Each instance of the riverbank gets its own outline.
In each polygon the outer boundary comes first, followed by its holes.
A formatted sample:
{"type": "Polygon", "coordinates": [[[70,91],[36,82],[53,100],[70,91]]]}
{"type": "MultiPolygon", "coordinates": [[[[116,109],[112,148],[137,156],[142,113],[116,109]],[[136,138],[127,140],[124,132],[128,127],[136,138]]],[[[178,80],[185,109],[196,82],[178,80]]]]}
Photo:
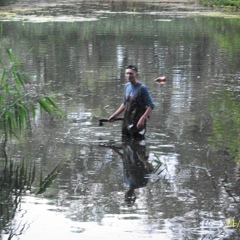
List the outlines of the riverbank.
{"type": "MultiPolygon", "coordinates": [[[[199,4],[200,2],[200,0],[144,0],[114,0],[114,2],[136,2],[153,3],[151,2],[160,3],[169,3],[182,4],[180,3],[189,4],[199,4]]],[[[49,4],[49,1],[47,0],[39,0],[41,1],[35,0],[19,0],[21,1],[17,1],[15,4],[19,5],[24,4],[44,4],[49,4]]],[[[95,2],[97,1],[91,0],[78,0],[80,1],[73,0],[69,0],[68,3],[77,2],[83,2],[88,3],[95,2]]],[[[53,4],[56,3],[63,3],[63,1],[61,0],[54,0],[56,1],[52,2],[53,4]]],[[[97,2],[111,2],[108,0],[100,0],[97,2]]]]}
{"type": "MultiPolygon", "coordinates": [[[[91,4],[96,3],[96,2],[109,4],[111,2],[118,2],[135,3],[156,4],[168,4],[183,5],[187,6],[196,7],[198,8],[199,6],[206,7],[210,7],[216,10],[226,11],[239,12],[240,6],[240,0],[221,0],[223,1],[215,0],[144,0],[111,0],[113,1],[105,0],[100,0],[96,1],[92,0],[77,0],[79,1],[74,0],[65,2],[61,0],[55,0],[54,2],[50,2],[47,0],[39,0],[41,1],[35,0],[17,0],[14,4],[10,4],[9,6],[22,7],[34,7],[49,6],[63,4],[80,4],[78,3],[91,4]]],[[[3,2],[6,4],[4,4],[0,1],[0,6],[1,4],[6,5],[7,0],[3,2]]]]}
{"type": "Polygon", "coordinates": [[[212,7],[205,7],[199,4],[197,0],[165,0],[159,1],[153,0],[149,1],[135,0],[124,1],[120,0],[108,1],[110,0],[88,1],[79,0],[81,1],[72,0],[68,1],[58,0],[51,2],[45,0],[39,1],[21,0],[16,3],[9,6],[3,7],[0,8],[0,21],[22,21],[26,22],[60,21],[81,21],[85,19],[85,17],[90,18],[95,18],[99,13],[98,11],[100,8],[102,13],[103,6],[106,11],[115,12],[130,11],[139,14],[146,13],[146,8],[151,9],[150,13],[158,13],[162,15],[166,14],[178,17],[197,16],[208,16],[217,17],[236,18],[240,18],[239,14],[235,12],[230,12],[217,10],[212,7]]]}
{"type": "MultiPolygon", "coordinates": [[[[112,0],[115,2],[135,2],[152,3],[156,3],[163,4],[161,3],[170,4],[184,4],[199,5],[211,7],[223,7],[236,8],[240,8],[240,0],[220,0],[222,1],[216,0],[144,0],[112,0]]],[[[15,4],[16,5],[26,5],[30,6],[32,5],[53,4],[60,4],[64,2],[61,0],[56,0],[50,4],[48,0],[39,0],[41,1],[35,0],[17,0],[15,4]]],[[[70,3],[78,3],[83,2],[86,4],[95,2],[97,1],[91,0],[87,0],[71,1],[71,0],[67,2],[70,3]]],[[[100,0],[97,2],[101,2],[104,3],[104,2],[108,3],[111,1],[107,0],[100,0]]]]}
{"type": "Polygon", "coordinates": [[[229,10],[239,10],[240,6],[240,0],[221,0],[223,1],[215,0],[202,0],[200,1],[202,5],[206,6],[210,6],[220,8],[218,7],[222,8],[225,8],[229,10]]]}

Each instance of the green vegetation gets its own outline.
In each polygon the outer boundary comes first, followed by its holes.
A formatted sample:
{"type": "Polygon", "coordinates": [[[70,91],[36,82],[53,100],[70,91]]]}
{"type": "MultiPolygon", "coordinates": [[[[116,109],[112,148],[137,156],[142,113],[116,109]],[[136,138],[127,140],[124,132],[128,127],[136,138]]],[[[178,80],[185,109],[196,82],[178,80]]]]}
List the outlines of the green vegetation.
{"type": "Polygon", "coordinates": [[[16,2],[16,0],[0,0],[0,6],[5,6],[10,4],[16,2]]]}
{"type": "MultiPolygon", "coordinates": [[[[11,49],[7,49],[6,52],[1,54],[0,65],[0,133],[1,135],[0,146],[0,213],[1,217],[0,222],[0,230],[6,226],[11,219],[13,219],[22,195],[26,193],[26,191],[32,191],[32,187],[33,181],[38,180],[39,185],[36,190],[33,191],[37,194],[44,193],[62,169],[62,164],[58,164],[44,179],[42,169],[40,169],[40,175],[38,179],[34,159],[28,159],[21,155],[16,160],[16,157],[9,157],[7,151],[7,145],[10,139],[16,137],[18,140],[20,134],[24,133],[24,130],[31,130],[31,124],[34,120],[37,108],[42,115],[45,112],[53,116],[62,116],[63,113],[52,97],[36,93],[28,90],[23,79],[24,74],[21,70],[21,63],[13,54],[11,49]]],[[[8,238],[11,239],[11,233],[8,238]]]]}
{"type": "Polygon", "coordinates": [[[213,133],[209,139],[211,143],[211,148],[217,151],[222,150],[229,158],[234,159],[238,163],[240,159],[240,148],[239,144],[240,136],[240,105],[239,100],[236,96],[236,92],[232,91],[226,91],[219,93],[222,97],[213,99],[210,105],[210,109],[212,121],[212,125],[213,133]]]}
{"type": "Polygon", "coordinates": [[[230,10],[235,10],[239,9],[240,5],[240,0],[201,0],[200,3],[205,6],[220,7],[224,7],[230,10]]]}
{"type": "Polygon", "coordinates": [[[0,95],[0,130],[5,149],[8,139],[13,136],[17,136],[17,132],[18,132],[31,127],[31,119],[34,119],[35,115],[36,109],[37,104],[39,104],[41,114],[43,110],[52,115],[56,116],[62,113],[60,109],[52,98],[48,96],[39,96],[26,91],[25,83],[22,77],[23,74],[19,68],[21,64],[13,54],[11,49],[6,49],[9,62],[7,68],[4,64],[0,59],[0,65],[2,68],[1,72],[0,85],[1,94],[0,95]]]}

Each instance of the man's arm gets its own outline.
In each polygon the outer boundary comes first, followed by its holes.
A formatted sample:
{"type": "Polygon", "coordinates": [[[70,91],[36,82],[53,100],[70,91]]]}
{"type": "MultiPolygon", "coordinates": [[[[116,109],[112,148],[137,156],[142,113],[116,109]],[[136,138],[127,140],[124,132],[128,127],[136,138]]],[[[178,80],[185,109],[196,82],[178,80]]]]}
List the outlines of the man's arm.
{"type": "Polygon", "coordinates": [[[151,94],[148,89],[145,85],[143,85],[141,94],[142,92],[143,102],[146,107],[147,105],[147,107],[144,113],[139,120],[136,127],[137,127],[137,129],[141,128],[144,124],[144,123],[147,118],[151,113],[155,106],[155,105],[152,98],[151,94]]]}
{"type": "Polygon", "coordinates": [[[151,113],[152,111],[152,106],[151,108],[150,106],[146,108],[146,110],[139,120],[137,124],[137,129],[141,128],[144,124],[144,122],[151,113]]]}
{"type": "Polygon", "coordinates": [[[109,117],[111,118],[107,119],[112,122],[113,122],[116,117],[122,113],[125,109],[125,105],[123,104],[120,105],[120,106],[114,114],[109,117]]]}

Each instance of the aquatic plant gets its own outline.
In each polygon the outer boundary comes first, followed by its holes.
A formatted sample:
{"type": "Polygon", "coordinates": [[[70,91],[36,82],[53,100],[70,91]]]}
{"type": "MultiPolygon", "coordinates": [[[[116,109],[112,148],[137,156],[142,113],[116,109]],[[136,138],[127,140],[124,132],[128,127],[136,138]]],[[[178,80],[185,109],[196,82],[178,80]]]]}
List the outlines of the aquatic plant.
{"type": "Polygon", "coordinates": [[[11,49],[7,49],[7,59],[9,60],[7,68],[4,64],[2,60],[0,60],[0,66],[2,67],[0,80],[0,91],[1,89],[0,98],[0,132],[2,133],[3,149],[4,149],[9,138],[13,136],[17,137],[17,133],[27,128],[31,128],[31,120],[34,120],[35,115],[37,107],[39,107],[41,113],[46,112],[54,116],[58,116],[62,114],[61,110],[55,102],[53,98],[49,96],[39,95],[26,90],[25,83],[22,77],[24,74],[20,69],[21,64],[18,60],[13,54],[11,49]]]}
{"type": "MultiPolygon", "coordinates": [[[[14,218],[16,210],[20,202],[22,195],[26,193],[26,191],[32,191],[32,186],[35,180],[37,186],[33,192],[37,194],[44,193],[61,170],[62,168],[62,164],[58,164],[44,179],[42,169],[38,170],[38,174],[40,171],[40,176],[37,180],[36,167],[34,159],[27,159],[21,156],[17,159],[13,157],[9,158],[6,149],[8,140],[14,137],[19,138],[19,136],[23,131],[27,129],[31,130],[31,124],[34,120],[38,108],[41,114],[45,112],[55,117],[64,115],[62,111],[51,96],[47,96],[41,93],[32,92],[27,89],[23,76],[25,76],[25,73],[21,71],[21,63],[14,55],[11,49],[6,49],[6,57],[2,55],[0,62],[0,132],[1,136],[0,145],[0,172],[0,213],[1,217],[0,222],[0,230],[6,226],[9,221],[14,218]]],[[[6,230],[10,232],[9,239],[11,239],[12,231],[8,226],[6,230]]]]}

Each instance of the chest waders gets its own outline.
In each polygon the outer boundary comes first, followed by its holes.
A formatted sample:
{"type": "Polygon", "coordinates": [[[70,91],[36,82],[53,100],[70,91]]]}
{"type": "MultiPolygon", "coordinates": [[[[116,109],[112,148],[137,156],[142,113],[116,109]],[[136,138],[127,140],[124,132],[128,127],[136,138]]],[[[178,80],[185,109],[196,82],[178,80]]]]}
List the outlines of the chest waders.
{"type": "Polygon", "coordinates": [[[135,138],[140,137],[144,137],[146,130],[146,119],[143,126],[139,129],[136,127],[139,120],[144,113],[146,109],[146,108],[142,103],[140,94],[139,94],[141,89],[141,85],[140,85],[137,90],[135,95],[131,98],[130,99],[130,95],[126,100],[125,110],[124,115],[122,127],[122,135],[126,137],[133,137],[135,138]]]}

